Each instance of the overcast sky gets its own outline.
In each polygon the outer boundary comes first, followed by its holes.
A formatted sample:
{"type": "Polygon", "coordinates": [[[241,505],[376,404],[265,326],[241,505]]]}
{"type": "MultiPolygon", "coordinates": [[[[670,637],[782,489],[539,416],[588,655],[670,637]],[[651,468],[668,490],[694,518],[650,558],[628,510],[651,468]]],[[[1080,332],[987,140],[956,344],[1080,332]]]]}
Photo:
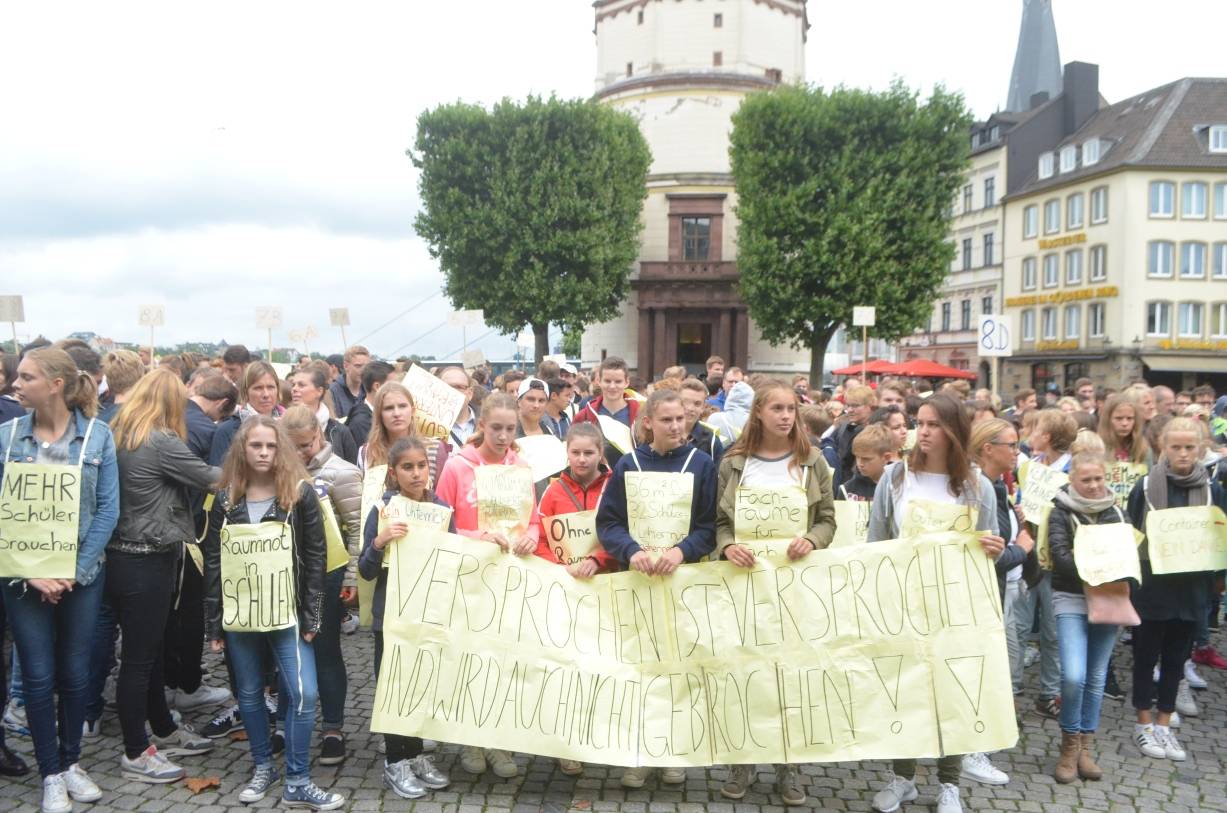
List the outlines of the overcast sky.
{"type": "MultiPolygon", "coordinates": [[[[348,306],[353,324],[347,338],[364,341],[381,355],[459,353],[462,332],[442,325],[451,306],[440,294],[441,275],[410,225],[418,204],[415,175],[406,155],[420,111],[456,99],[486,103],[530,93],[585,96],[594,89],[593,9],[587,0],[400,0],[396,2],[64,2],[4,3],[0,18],[0,294],[24,294],[27,324],[17,326],[20,337],[88,330],[123,341],[145,341],[136,314],[141,303],[164,303],[168,319],[158,343],[204,339],[266,344],[253,318],[258,305],[282,305],[286,324],[274,341],[287,345],[286,332],[312,325],[321,333],[312,349],[339,350],[340,332],[328,326],[328,308],[348,306]]],[[[938,82],[963,93],[979,118],[1005,104],[1022,0],[878,0],[866,2],[811,0],[807,68],[811,83],[885,87],[895,75],[923,90],[938,82]]],[[[1054,0],[1062,60],[1099,63],[1101,91],[1111,102],[1183,76],[1227,73],[1221,36],[1227,28],[1227,2],[1207,0],[1054,0]]],[[[473,344],[494,359],[514,353],[512,339],[491,333],[473,344]]],[[[470,328],[470,341],[488,332],[470,328]]]]}

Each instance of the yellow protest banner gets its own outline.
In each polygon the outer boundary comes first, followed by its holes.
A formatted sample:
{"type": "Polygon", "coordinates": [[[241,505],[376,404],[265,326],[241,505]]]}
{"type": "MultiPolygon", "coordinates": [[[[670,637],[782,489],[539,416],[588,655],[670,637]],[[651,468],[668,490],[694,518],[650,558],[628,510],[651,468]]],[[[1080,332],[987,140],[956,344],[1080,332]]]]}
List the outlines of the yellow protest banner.
{"type": "MultiPolygon", "coordinates": [[[[390,522],[403,522],[410,526],[410,530],[448,531],[453,510],[445,506],[411,500],[401,495],[393,495],[380,513],[378,528],[381,533],[390,522]]],[[[383,566],[388,568],[390,561],[390,556],[384,555],[383,566]]],[[[397,539],[391,542],[389,547],[395,547],[401,540],[397,539]]]]}
{"type": "Polygon", "coordinates": [[[1227,570],[1227,518],[1218,506],[1198,506],[1151,511],[1147,512],[1146,535],[1152,570],[1155,574],[1227,570]]]}
{"type": "Polygon", "coordinates": [[[551,547],[561,563],[565,565],[573,564],[587,558],[599,545],[596,530],[596,510],[591,510],[541,517],[551,547]]]}
{"type": "Polygon", "coordinates": [[[460,537],[440,533],[398,549],[389,574],[384,656],[374,698],[372,730],[612,765],[690,766],[735,763],[844,761],[935,756],[1010,748],[1018,737],[1010,696],[1010,680],[995,570],[972,534],[945,533],[813,553],[796,562],[761,559],[747,570],[722,561],[683,566],[667,579],[626,572],[580,581],[538,557],[512,557],[460,537]]]}
{"type": "Polygon", "coordinates": [[[1052,565],[1048,541],[1048,518],[1052,508],[1052,500],[1060,489],[1068,483],[1068,475],[1043,464],[1029,461],[1019,470],[1020,486],[1019,493],[1026,521],[1035,525],[1037,530],[1035,549],[1040,566],[1046,570],[1051,570],[1052,565]]]}
{"type": "Polygon", "coordinates": [[[1106,469],[1106,485],[1115,496],[1118,505],[1123,511],[1127,506],[1128,497],[1136,483],[1146,475],[1148,471],[1147,465],[1143,463],[1118,462],[1109,463],[1106,469]]]}
{"type": "Polygon", "coordinates": [[[913,499],[908,502],[900,526],[900,537],[909,538],[924,534],[946,531],[973,532],[977,526],[978,509],[972,506],[944,503],[923,499],[913,499]]]}
{"type": "Polygon", "coordinates": [[[414,404],[414,422],[420,434],[426,437],[446,439],[457,417],[465,404],[464,395],[443,382],[415,363],[407,371],[402,382],[412,395],[414,404]]]}
{"type": "Polygon", "coordinates": [[[350,558],[338,520],[329,497],[324,495],[319,500],[326,544],[327,555],[326,572],[330,573],[340,568],[348,566],[350,558]]]}
{"type": "Polygon", "coordinates": [[[543,480],[561,472],[567,465],[567,451],[564,443],[550,434],[535,435],[515,439],[518,449],[517,453],[521,460],[530,466],[534,482],[543,480]]]}
{"type": "Polygon", "coordinates": [[[734,534],[736,542],[747,547],[756,555],[773,555],[785,553],[789,544],[796,538],[804,535],[808,530],[808,500],[806,491],[798,486],[768,488],[756,487],[739,487],[735,495],[734,518],[734,534]]]}
{"type": "Polygon", "coordinates": [[[605,439],[616,449],[624,454],[630,452],[634,446],[630,427],[607,415],[598,415],[598,422],[605,439]]]}
{"type": "Polygon", "coordinates": [[[867,542],[868,528],[871,502],[863,500],[852,501],[848,500],[838,500],[834,502],[836,526],[835,534],[830,546],[832,548],[843,547],[867,542]]]}
{"type": "Polygon", "coordinates": [[[0,576],[8,578],[50,578],[75,579],[79,531],[81,473],[80,466],[9,461],[5,463],[0,489],[0,576]]]}
{"type": "MultiPolygon", "coordinates": [[[[379,503],[386,489],[387,464],[369,467],[364,471],[361,498],[361,521],[364,529],[372,507],[379,503]]],[[[373,619],[371,607],[375,589],[375,581],[363,579],[359,573],[357,581],[360,626],[370,627],[373,619]]]]}
{"type": "Polygon", "coordinates": [[[1092,586],[1096,586],[1126,578],[1131,578],[1140,583],[1142,578],[1137,547],[1136,531],[1130,524],[1124,522],[1098,525],[1079,524],[1074,537],[1074,556],[1079,575],[1083,581],[1092,586]]]}
{"type": "Polygon", "coordinates": [[[224,525],[220,531],[222,618],[223,629],[230,631],[256,632],[280,630],[297,624],[292,529],[287,522],[263,522],[255,524],[224,525]]]}
{"type": "Polygon", "coordinates": [[[524,534],[529,526],[534,505],[534,483],[531,469],[526,466],[514,466],[489,464],[478,466],[475,470],[475,478],[478,514],[478,525],[481,530],[502,534],[512,541],[524,534]]]}
{"type": "Polygon", "coordinates": [[[694,473],[645,472],[628,470],[625,475],[625,485],[629,534],[642,549],[656,557],[683,541],[690,531],[694,483],[694,473]]]}

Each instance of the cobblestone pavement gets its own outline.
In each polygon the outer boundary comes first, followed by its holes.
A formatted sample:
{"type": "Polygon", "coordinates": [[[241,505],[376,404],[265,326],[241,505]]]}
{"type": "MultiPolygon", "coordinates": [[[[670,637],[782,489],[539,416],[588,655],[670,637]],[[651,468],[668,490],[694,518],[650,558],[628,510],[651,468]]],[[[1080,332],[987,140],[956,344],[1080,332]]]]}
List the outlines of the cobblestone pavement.
{"type": "MultiPolygon", "coordinates": [[[[322,786],[345,794],[347,811],[414,811],[421,813],[612,811],[627,813],[783,813],[769,766],[760,766],[759,780],[741,803],[731,804],[718,793],[725,775],[724,768],[688,769],[685,786],[660,786],[654,778],[642,790],[626,790],[618,783],[623,769],[588,765],[582,778],[564,777],[554,759],[520,756],[521,775],[511,780],[469,776],[459,766],[456,746],[444,746],[436,757],[452,779],[451,787],[416,803],[403,800],[384,789],[381,779],[382,756],[368,727],[374,680],[369,671],[373,648],[370,633],[360,632],[344,639],[350,684],[346,729],[350,758],[339,767],[313,766],[313,778],[322,786]]],[[[1020,741],[1014,750],[994,755],[993,762],[1012,776],[1007,787],[986,787],[963,781],[964,809],[1061,813],[1078,810],[1180,813],[1227,810],[1227,672],[1201,668],[1211,687],[1195,694],[1201,714],[1186,721],[1178,734],[1189,755],[1184,763],[1143,758],[1131,743],[1132,713],[1127,701],[1106,700],[1097,745],[1106,780],[1060,786],[1050,777],[1060,736],[1057,722],[1024,712],[1020,741]]],[[[76,810],[126,810],[153,813],[217,813],[250,809],[238,803],[237,792],[250,776],[251,764],[246,742],[222,740],[210,755],[182,760],[190,776],[218,776],[222,788],[194,795],[183,785],[142,785],[119,778],[120,737],[117,718],[108,710],[100,739],[87,742],[81,762],[107,794],[97,805],[76,805],[76,810]]],[[[873,790],[885,779],[888,766],[879,762],[806,765],[802,770],[811,809],[868,811],[873,790]]],[[[34,775],[19,781],[0,778],[0,811],[38,811],[41,790],[34,775]]],[[[920,811],[934,807],[936,783],[932,762],[922,762],[918,782],[922,788],[920,799],[908,807],[920,811]]],[[[1118,676],[1127,691],[1129,683],[1130,649],[1121,644],[1116,657],[1118,676]]],[[[8,742],[34,766],[29,737],[9,735],[8,742]]],[[[1027,669],[1027,699],[1033,702],[1039,665],[1027,669]]],[[[211,656],[212,681],[220,685],[225,677],[219,661],[211,656]]],[[[212,716],[212,710],[190,714],[189,721],[200,727],[212,716]]],[[[1217,646],[1227,651],[1227,630],[1213,633],[1217,646]]],[[[272,795],[254,808],[278,807],[278,797],[272,795]]]]}

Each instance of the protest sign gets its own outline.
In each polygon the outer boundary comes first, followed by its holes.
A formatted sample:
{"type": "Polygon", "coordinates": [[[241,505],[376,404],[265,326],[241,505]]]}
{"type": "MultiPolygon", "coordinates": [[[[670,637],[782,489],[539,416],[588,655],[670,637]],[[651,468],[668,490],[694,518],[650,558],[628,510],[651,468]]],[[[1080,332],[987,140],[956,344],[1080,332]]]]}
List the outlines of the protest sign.
{"type": "Polygon", "coordinates": [[[599,547],[596,529],[596,510],[591,510],[541,517],[551,548],[562,564],[569,565],[583,560],[599,547]]]}
{"type": "MultiPolygon", "coordinates": [[[[445,506],[411,500],[401,495],[393,495],[383,509],[379,518],[378,529],[381,533],[390,522],[404,522],[409,526],[411,534],[415,530],[441,531],[446,532],[450,524],[453,509],[445,506]]],[[[390,557],[385,555],[382,563],[385,568],[390,565],[390,557]]],[[[389,547],[395,547],[401,540],[396,538],[389,543],[389,547]]]]}
{"type": "Polygon", "coordinates": [[[784,554],[792,541],[808,532],[808,500],[806,492],[799,485],[773,488],[738,487],[735,497],[734,516],[734,534],[736,542],[750,549],[756,556],[784,554]]]}
{"type": "Polygon", "coordinates": [[[348,566],[350,558],[338,520],[329,497],[325,495],[319,497],[319,502],[326,544],[327,553],[326,572],[330,573],[337,569],[348,566]]]}
{"type": "Polygon", "coordinates": [[[255,524],[224,525],[220,530],[222,621],[223,629],[230,631],[261,632],[283,629],[297,624],[292,529],[287,522],[263,522],[255,524]]]}
{"type": "Polygon", "coordinates": [[[694,476],[692,472],[673,473],[632,471],[625,472],[625,487],[629,533],[632,539],[655,558],[684,539],[690,533],[691,511],[694,494],[694,476]]]}
{"type": "Polygon", "coordinates": [[[1137,547],[1138,543],[1135,529],[1129,523],[1111,523],[1100,525],[1079,524],[1074,539],[1074,556],[1079,575],[1083,581],[1092,586],[1127,578],[1131,578],[1140,583],[1142,579],[1137,547]]]}
{"type": "Polygon", "coordinates": [[[0,576],[8,578],[48,578],[75,579],[79,532],[81,476],[80,466],[9,461],[5,465],[0,490],[0,576]]]}
{"type": "MultiPolygon", "coordinates": [[[[364,472],[361,499],[361,521],[364,532],[371,509],[380,502],[386,489],[387,464],[368,467],[364,472]]],[[[376,581],[363,579],[359,573],[357,581],[360,626],[370,627],[373,619],[371,609],[376,581]]]]}
{"type": "Polygon", "coordinates": [[[518,449],[517,455],[531,468],[534,482],[544,480],[562,471],[567,465],[567,453],[565,444],[553,435],[546,434],[516,438],[518,449]]]}
{"type": "Polygon", "coordinates": [[[513,541],[524,534],[528,529],[535,503],[533,474],[527,466],[515,466],[490,464],[479,466],[475,469],[475,478],[479,528],[484,531],[503,534],[508,540],[513,541]]]}
{"type": "Polygon", "coordinates": [[[1147,512],[1146,529],[1148,549],[1152,570],[1156,574],[1188,572],[1215,571],[1227,569],[1227,518],[1218,506],[1198,506],[1151,511],[1147,512]]]}
{"type": "Polygon", "coordinates": [[[414,421],[419,433],[423,436],[442,439],[447,437],[465,403],[464,394],[451,387],[419,366],[414,363],[407,371],[402,382],[412,396],[414,405],[414,421]]]}
{"type": "Polygon", "coordinates": [[[978,509],[969,505],[944,503],[923,499],[912,499],[907,503],[902,520],[899,524],[901,538],[908,538],[924,534],[945,531],[972,532],[977,527],[978,509]]]}
{"type": "Polygon", "coordinates": [[[1025,520],[1037,528],[1035,549],[1040,566],[1046,570],[1052,570],[1051,557],[1047,539],[1048,527],[1048,518],[1052,508],[1052,500],[1069,479],[1067,474],[1043,464],[1030,461],[1020,469],[1020,491],[1025,520]]]}
{"type": "Polygon", "coordinates": [[[1148,468],[1145,463],[1113,462],[1106,467],[1106,485],[1115,496],[1118,505],[1123,511],[1127,506],[1128,497],[1136,483],[1147,474],[1148,468]]]}
{"type": "Polygon", "coordinates": [[[508,557],[494,547],[444,533],[398,550],[389,573],[384,654],[374,700],[372,730],[610,765],[688,766],[739,763],[840,761],[926,757],[1010,748],[1017,737],[995,568],[972,534],[947,533],[817,552],[795,562],[761,559],[748,570],[726,562],[686,565],[666,579],[628,572],[579,581],[539,557],[508,557]]]}
{"type": "Polygon", "coordinates": [[[835,509],[836,531],[830,547],[834,548],[847,546],[866,542],[867,538],[871,502],[863,500],[854,501],[846,500],[837,500],[834,504],[835,509]]]}
{"type": "Polygon", "coordinates": [[[599,415],[598,422],[606,440],[616,449],[624,454],[630,452],[634,446],[630,428],[626,425],[607,415],[599,415]]]}

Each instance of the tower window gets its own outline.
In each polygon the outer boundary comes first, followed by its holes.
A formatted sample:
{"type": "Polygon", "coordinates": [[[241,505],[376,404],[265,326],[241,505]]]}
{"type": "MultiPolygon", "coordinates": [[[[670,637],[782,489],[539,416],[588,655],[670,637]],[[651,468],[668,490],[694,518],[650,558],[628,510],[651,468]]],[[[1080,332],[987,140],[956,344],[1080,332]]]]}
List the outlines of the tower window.
{"type": "Polygon", "coordinates": [[[715,28],[722,28],[723,24],[723,17],[722,13],[714,13],[713,23],[715,28]]]}
{"type": "Polygon", "coordinates": [[[637,14],[637,24],[641,26],[644,22],[644,10],[639,10],[637,14]]]}
{"type": "Polygon", "coordinates": [[[633,63],[629,61],[626,65],[626,76],[629,77],[633,75],[633,63]]]}
{"type": "Polygon", "coordinates": [[[713,66],[718,67],[722,66],[723,62],[723,55],[721,51],[717,51],[713,53],[713,66]]]}
{"type": "Polygon", "coordinates": [[[777,68],[766,69],[766,75],[769,80],[777,84],[782,82],[782,70],[777,68]]]}

